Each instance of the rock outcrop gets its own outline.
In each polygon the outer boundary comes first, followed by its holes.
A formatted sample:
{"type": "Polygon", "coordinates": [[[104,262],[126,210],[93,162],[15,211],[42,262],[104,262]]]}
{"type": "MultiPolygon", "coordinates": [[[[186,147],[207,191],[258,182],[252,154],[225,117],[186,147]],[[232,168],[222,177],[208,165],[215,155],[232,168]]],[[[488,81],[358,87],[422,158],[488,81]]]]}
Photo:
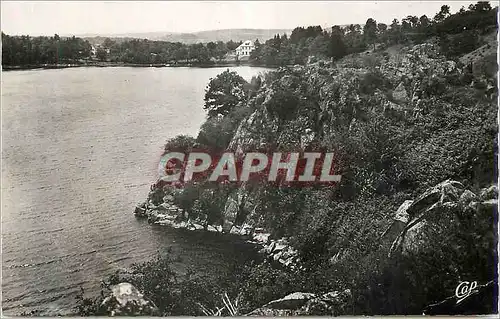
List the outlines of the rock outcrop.
{"type": "Polygon", "coordinates": [[[465,189],[464,185],[456,181],[446,180],[433,187],[429,188],[421,195],[413,201],[405,201],[396,212],[393,218],[393,222],[384,233],[381,237],[386,241],[391,241],[392,243],[389,254],[391,256],[397,253],[407,254],[416,253],[425,248],[428,242],[433,240],[432,236],[426,231],[436,225],[446,227],[457,221],[450,220],[449,213],[454,214],[467,215],[471,220],[483,218],[481,215],[485,209],[490,212],[498,206],[498,190],[495,185],[481,190],[478,196],[469,190],[465,189]]]}
{"type": "Polygon", "coordinates": [[[234,225],[234,213],[229,212],[237,209],[233,207],[241,204],[243,195],[239,193],[236,199],[229,199],[225,209],[227,214],[232,216],[232,220],[222,225],[210,225],[198,220],[193,220],[188,217],[183,210],[174,204],[171,196],[163,196],[161,200],[153,202],[153,198],[158,198],[159,191],[153,187],[147,200],[143,203],[139,203],[136,207],[134,211],[135,216],[139,218],[147,218],[148,222],[152,224],[185,229],[193,231],[207,231],[232,234],[246,237],[247,241],[253,243],[262,247],[259,251],[271,260],[289,268],[294,269],[299,262],[298,251],[291,246],[286,238],[276,239],[278,240],[271,239],[271,234],[261,227],[247,223],[240,225],[234,225]]]}
{"type": "Polygon", "coordinates": [[[280,299],[274,300],[251,312],[246,316],[286,316],[309,315],[326,315],[324,314],[334,315],[344,313],[349,306],[352,296],[350,290],[345,290],[341,292],[335,291],[326,293],[321,295],[317,295],[312,293],[299,292],[295,292],[280,299]]]}
{"type": "Polygon", "coordinates": [[[286,267],[293,269],[299,264],[300,258],[297,250],[292,247],[288,242],[287,238],[282,238],[278,240],[268,240],[265,242],[260,242],[263,247],[260,251],[266,255],[271,259],[277,262],[286,267]]]}
{"type": "MultiPolygon", "coordinates": [[[[364,139],[363,131],[370,118],[389,113],[396,118],[404,118],[410,121],[424,117],[442,96],[451,95],[453,85],[469,91],[474,84],[484,80],[480,75],[492,63],[491,59],[474,59],[460,62],[449,60],[440,53],[440,46],[435,40],[409,47],[400,47],[396,50],[383,52],[370,52],[366,55],[349,56],[332,65],[311,58],[307,65],[277,69],[248,102],[253,112],[240,122],[227,149],[239,154],[271,145],[276,148],[289,149],[297,147],[304,149],[318,145],[336,145],[345,136],[360,136],[359,142],[364,139]],[[356,65],[355,60],[376,59],[384,56],[384,63],[369,62],[356,65]]],[[[459,234],[465,221],[486,220],[485,216],[497,207],[498,188],[494,186],[473,192],[457,181],[447,180],[428,189],[415,199],[404,201],[395,213],[389,226],[382,235],[383,255],[391,258],[418,254],[434,247],[437,233],[459,234]]],[[[292,269],[300,263],[299,254],[289,243],[287,238],[273,239],[269,232],[262,228],[263,222],[259,219],[262,215],[274,213],[273,208],[265,208],[263,213],[255,213],[260,192],[267,185],[258,185],[252,188],[242,187],[222,196],[222,213],[210,225],[203,211],[194,217],[173,204],[173,200],[164,194],[160,188],[153,188],[147,201],[135,209],[136,216],[148,218],[149,223],[193,230],[215,231],[245,236],[251,241],[262,246],[261,252],[274,261],[292,269]]],[[[331,293],[319,296],[308,293],[298,292],[273,301],[254,311],[250,315],[284,315],[336,313],[346,305],[348,293],[344,291],[331,293]]],[[[328,255],[331,265],[347,260],[350,255],[355,256],[343,242],[328,255]]],[[[491,235],[482,233],[479,226],[465,231],[477,234],[478,241],[491,235]]],[[[455,175],[460,169],[455,169],[436,180],[441,180],[455,175]]],[[[489,74],[486,82],[491,86],[491,79],[497,75],[489,74]]],[[[432,143],[426,141],[422,146],[422,150],[432,143]]],[[[464,160],[467,156],[461,154],[456,157],[464,160]]],[[[439,159],[452,157],[445,153],[439,159]]],[[[452,151],[459,147],[449,147],[452,151]]],[[[415,126],[416,133],[420,126],[415,126]]]]}
{"type": "Polygon", "coordinates": [[[408,95],[403,83],[401,82],[396,88],[393,92],[393,94],[392,95],[394,100],[401,103],[406,103],[408,100],[408,95]]]}

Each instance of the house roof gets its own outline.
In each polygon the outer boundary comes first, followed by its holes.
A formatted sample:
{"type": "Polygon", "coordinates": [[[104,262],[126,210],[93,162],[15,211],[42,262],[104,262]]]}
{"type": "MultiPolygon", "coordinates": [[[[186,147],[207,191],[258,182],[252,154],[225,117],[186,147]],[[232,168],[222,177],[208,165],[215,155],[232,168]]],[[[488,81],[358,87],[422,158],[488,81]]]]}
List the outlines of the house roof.
{"type": "Polygon", "coordinates": [[[243,46],[252,46],[254,45],[253,41],[249,40],[244,41],[240,46],[237,47],[239,48],[243,46]]]}

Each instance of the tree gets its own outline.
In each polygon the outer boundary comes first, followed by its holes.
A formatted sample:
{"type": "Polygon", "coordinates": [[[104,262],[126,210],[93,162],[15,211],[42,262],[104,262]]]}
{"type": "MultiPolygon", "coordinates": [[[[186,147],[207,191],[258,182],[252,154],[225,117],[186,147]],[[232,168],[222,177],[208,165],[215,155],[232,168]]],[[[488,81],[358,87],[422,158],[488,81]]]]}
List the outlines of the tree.
{"type": "Polygon", "coordinates": [[[490,11],[492,8],[489,2],[487,1],[480,1],[475,5],[471,5],[471,11],[481,12],[486,11],[490,11]]]}
{"type": "Polygon", "coordinates": [[[377,28],[378,32],[381,33],[386,32],[387,30],[387,25],[383,23],[378,23],[377,28]]]}
{"type": "Polygon", "coordinates": [[[212,42],[210,42],[206,44],[206,48],[207,48],[210,54],[210,56],[215,56],[216,47],[217,47],[216,43],[212,42]]]}
{"type": "Polygon", "coordinates": [[[96,57],[101,61],[106,61],[107,57],[107,52],[105,48],[99,47],[96,51],[96,57]]]}
{"type": "Polygon", "coordinates": [[[191,46],[190,45],[191,58],[197,60],[198,63],[206,63],[210,61],[210,54],[209,49],[202,44],[203,43],[199,43],[191,46]]]}
{"type": "Polygon", "coordinates": [[[238,104],[246,99],[247,95],[244,89],[244,86],[247,82],[235,72],[228,69],[222,73],[211,79],[207,87],[204,100],[205,102],[204,109],[208,111],[208,116],[211,117],[220,115],[225,116],[234,109],[238,104]]]}
{"type": "Polygon", "coordinates": [[[373,44],[373,48],[375,49],[375,45],[377,38],[377,23],[374,19],[370,18],[366,21],[366,23],[363,29],[364,33],[365,41],[369,44],[373,44]]]}
{"type": "Polygon", "coordinates": [[[103,43],[102,46],[106,48],[110,48],[114,46],[117,43],[109,38],[106,38],[103,43]]]}
{"type": "Polygon", "coordinates": [[[199,196],[194,203],[192,210],[192,217],[199,219],[204,219],[204,227],[206,228],[210,225],[219,224],[217,225],[222,225],[224,221],[223,215],[224,211],[224,207],[226,203],[229,193],[227,189],[224,185],[215,185],[215,187],[211,188],[206,187],[200,190],[199,196]]]}
{"type": "Polygon", "coordinates": [[[412,28],[416,28],[418,26],[419,18],[416,16],[409,16],[407,17],[410,23],[412,28]]]}
{"type": "Polygon", "coordinates": [[[310,48],[310,55],[317,56],[325,57],[328,56],[329,46],[330,46],[329,41],[330,43],[328,36],[320,35],[319,35],[315,37],[311,43],[310,48]]]}
{"type": "Polygon", "coordinates": [[[419,19],[419,27],[423,28],[423,29],[427,28],[430,24],[430,20],[426,15],[422,15],[419,19]]]}
{"type": "Polygon", "coordinates": [[[389,41],[393,44],[400,44],[403,40],[403,35],[401,29],[401,25],[400,25],[398,20],[394,18],[390,26],[390,30],[389,35],[390,33],[390,37],[389,41]]]}
{"type": "Polygon", "coordinates": [[[344,42],[346,45],[348,53],[352,53],[359,52],[365,49],[366,45],[363,39],[363,35],[361,33],[361,26],[358,24],[354,25],[352,24],[346,27],[345,26],[344,38],[344,42]]]}
{"type": "Polygon", "coordinates": [[[328,48],[329,54],[329,55],[335,59],[339,59],[345,55],[347,50],[346,51],[346,46],[344,42],[344,34],[342,29],[338,26],[333,26],[330,38],[329,49],[328,48]]]}
{"type": "Polygon", "coordinates": [[[206,147],[213,151],[221,151],[227,148],[239,123],[235,123],[229,116],[224,117],[212,117],[206,120],[202,125],[196,140],[201,146],[206,147]]]}
{"type": "Polygon", "coordinates": [[[419,19],[418,21],[416,30],[419,31],[414,34],[414,39],[418,42],[424,41],[429,35],[432,31],[433,30],[429,27],[431,26],[431,22],[429,18],[425,15],[422,15],[419,19]]]}
{"type": "Polygon", "coordinates": [[[216,44],[215,53],[216,58],[220,61],[224,59],[224,57],[228,51],[228,48],[224,42],[220,41],[219,40],[216,44]]]}
{"type": "Polygon", "coordinates": [[[377,27],[377,31],[379,35],[379,38],[380,42],[385,43],[387,43],[388,37],[387,31],[388,27],[386,24],[382,23],[378,23],[377,27]]]}
{"type": "Polygon", "coordinates": [[[447,5],[443,5],[438,13],[435,15],[434,20],[437,23],[441,22],[445,19],[450,16],[450,7],[447,5]]]}

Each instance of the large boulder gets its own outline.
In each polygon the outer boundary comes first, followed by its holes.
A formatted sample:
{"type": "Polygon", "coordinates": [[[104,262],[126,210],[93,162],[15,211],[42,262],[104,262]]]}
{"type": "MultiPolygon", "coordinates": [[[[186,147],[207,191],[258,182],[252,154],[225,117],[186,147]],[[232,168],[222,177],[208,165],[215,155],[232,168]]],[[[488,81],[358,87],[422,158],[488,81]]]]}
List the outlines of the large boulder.
{"type": "Polygon", "coordinates": [[[316,295],[311,293],[295,292],[282,298],[272,301],[246,315],[251,316],[286,316],[307,315],[304,308],[309,300],[316,297],[316,295]]]}
{"type": "Polygon", "coordinates": [[[159,311],[155,304],[144,296],[136,287],[129,283],[123,282],[125,283],[120,283],[111,287],[111,294],[105,298],[101,304],[101,307],[108,316],[134,316],[143,315],[156,316],[160,315],[159,311]]]}
{"type": "Polygon", "coordinates": [[[391,242],[402,232],[409,220],[408,208],[413,204],[414,200],[406,200],[398,209],[395,214],[393,218],[392,222],[382,235],[382,240],[385,242],[391,242]]]}
{"type": "Polygon", "coordinates": [[[437,228],[443,231],[450,228],[461,218],[465,216],[473,220],[487,218],[487,216],[481,216],[486,212],[491,214],[492,210],[496,207],[498,194],[496,186],[492,186],[481,191],[479,196],[469,190],[465,189],[464,185],[456,181],[447,180],[427,190],[413,201],[405,201],[398,210],[393,218],[393,223],[382,236],[394,241],[391,246],[389,256],[399,251],[406,255],[419,252],[426,247],[428,243],[433,241],[432,234],[437,228]],[[394,238],[395,233],[400,233],[394,238]],[[459,216],[460,218],[456,218],[453,216],[459,216]]]}
{"type": "Polygon", "coordinates": [[[404,86],[403,82],[401,82],[396,88],[393,92],[393,99],[397,102],[402,103],[406,103],[408,100],[409,99],[408,94],[404,86]]]}
{"type": "Polygon", "coordinates": [[[138,203],[135,208],[134,213],[135,216],[138,217],[147,217],[147,209],[146,202],[142,202],[144,203],[138,203]]]}
{"type": "Polygon", "coordinates": [[[496,185],[492,185],[492,186],[482,189],[479,195],[480,199],[483,201],[491,200],[493,199],[497,199],[498,197],[498,188],[496,185]]]}
{"type": "Polygon", "coordinates": [[[154,210],[148,210],[147,217],[148,215],[148,223],[153,224],[158,224],[167,223],[171,221],[174,221],[176,217],[172,215],[167,214],[164,212],[160,212],[160,211],[156,209],[154,210]]]}
{"type": "Polygon", "coordinates": [[[266,304],[264,307],[274,309],[298,309],[306,304],[308,300],[309,300],[317,296],[311,293],[295,292],[277,300],[274,300],[266,304]]]}
{"type": "Polygon", "coordinates": [[[414,222],[437,207],[441,205],[448,206],[452,206],[457,204],[460,197],[465,190],[464,186],[459,182],[450,180],[446,180],[433,187],[429,188],[410,205],[407,210],[410,220],[407,222],[411,223],[414,222]]]}
{"type": "Polygon", "coordinates": [[[157,206],[163,203],[163,199],[165,195],[165,193],[161,187],[153,186],[152,186],[150,191],[148,195],[148,203],[152,205],[157,206]]]}

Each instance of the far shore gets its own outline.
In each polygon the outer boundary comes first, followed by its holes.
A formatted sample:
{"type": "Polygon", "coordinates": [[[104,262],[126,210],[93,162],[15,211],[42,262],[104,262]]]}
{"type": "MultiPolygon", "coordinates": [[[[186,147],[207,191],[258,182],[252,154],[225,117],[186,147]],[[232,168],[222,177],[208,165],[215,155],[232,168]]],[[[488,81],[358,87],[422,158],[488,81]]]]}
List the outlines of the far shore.
{"type": "Polygon", "coordinates": [[[175,63],[139,64],[135,63],[109,62],[78,63],[41,64],[27,65],[19,65],[15,66],[9,65],[2,65],[2,71],[26,70],[45,69],[58,69],[84,67],[154,67],[158,68],[169,67],[198,67],[202,68],[223,67],[245,66],[266,67],[269,66],[258,65],[252,64],[247,61],[226,61],[224,62],[198,63],[179,62],[175,63]]]}

